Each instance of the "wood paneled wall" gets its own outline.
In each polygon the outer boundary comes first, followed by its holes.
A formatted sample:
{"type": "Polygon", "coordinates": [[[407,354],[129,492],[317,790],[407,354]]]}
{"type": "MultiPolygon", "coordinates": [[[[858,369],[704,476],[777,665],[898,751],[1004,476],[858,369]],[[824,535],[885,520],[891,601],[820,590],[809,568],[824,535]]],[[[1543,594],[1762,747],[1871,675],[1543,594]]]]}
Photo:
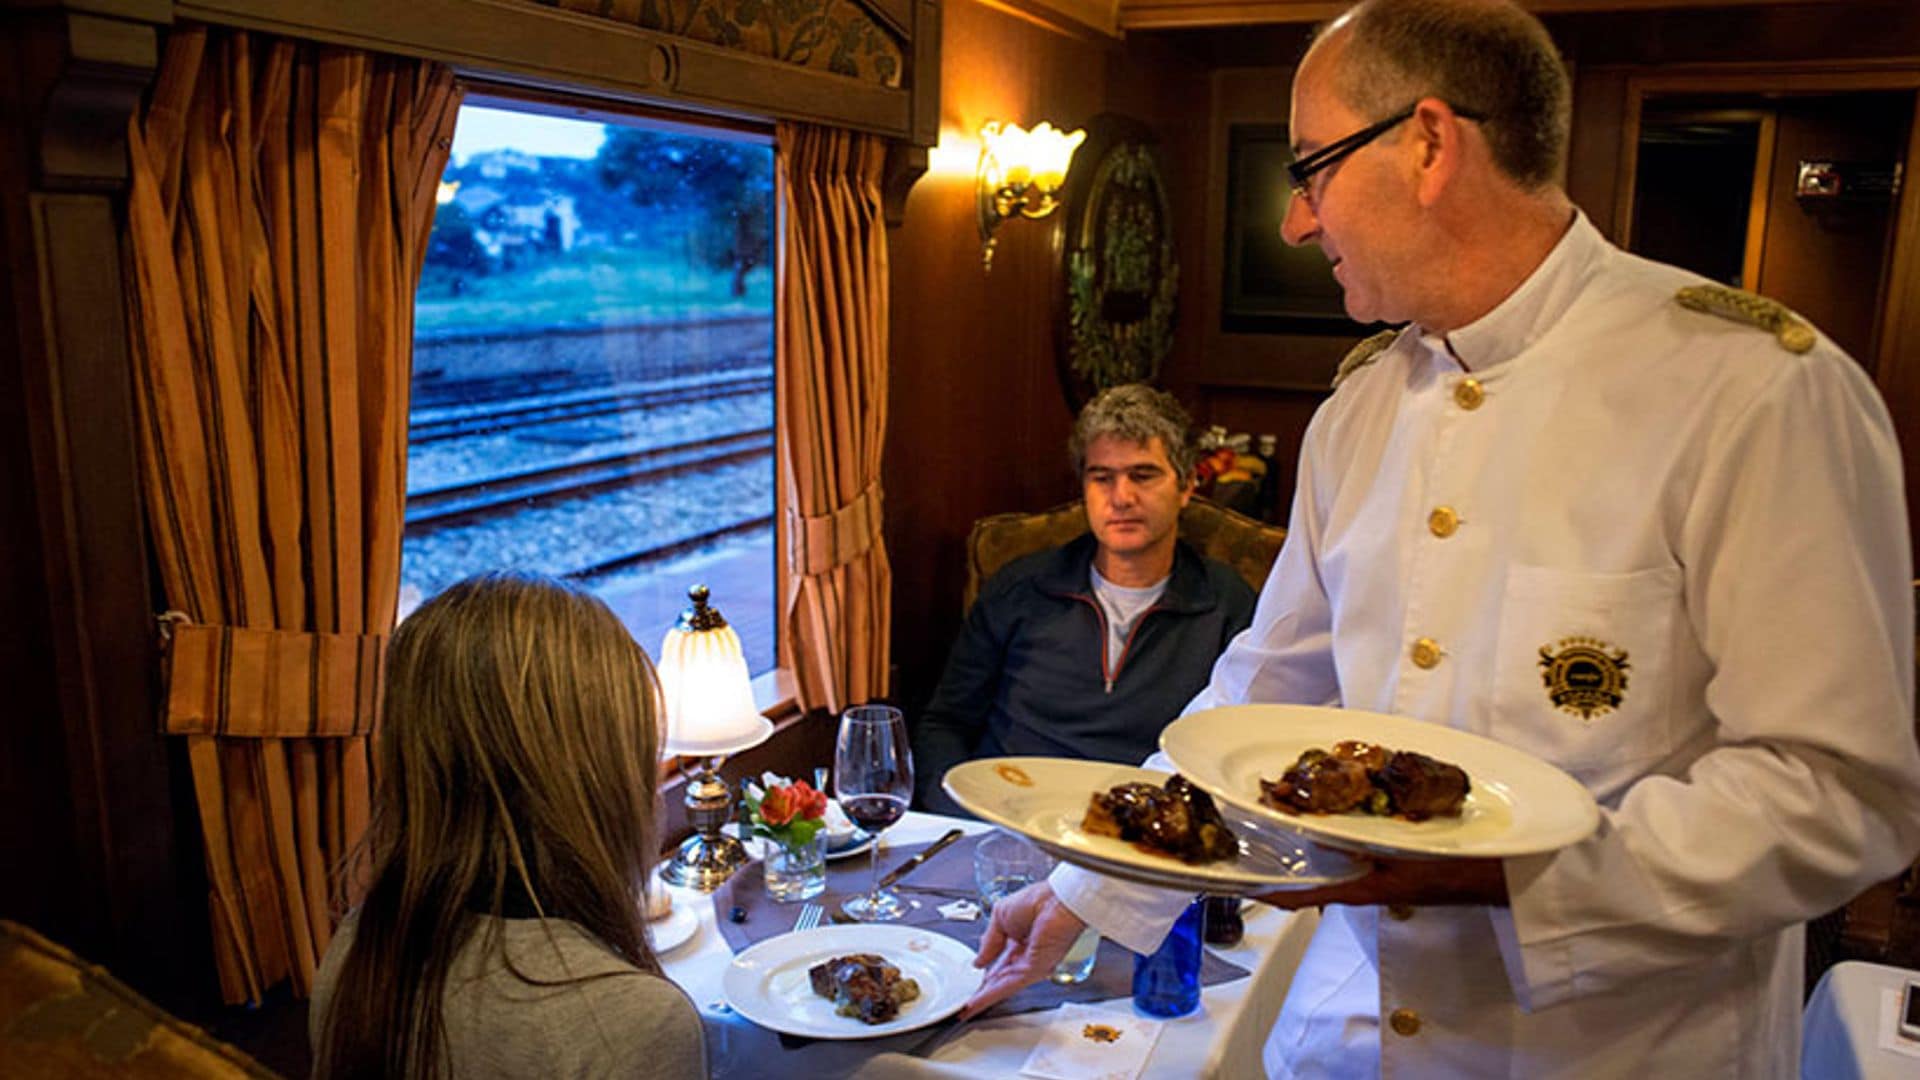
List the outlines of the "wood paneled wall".
{"type": "MultiPolygon", "coordinates": [[[[1189,118],[1205,114],[1205,77],[1188,59],[1156,42],[1124,44],[1036,8],[953,0],[944,6],[941,140],[929,169],[908,198],[903,225],[891,230],[892,308],[890,420],[885,462],[886,540],[895,572],[895,695],[912,710],[929,694],[960,621],[965,537],[972,521],[984,514],[1049,506],[1078,495],[1064,447],[1073,419],[1056,371],[1054,334],[1060,282],[1056,261],[1062,214],[1042,220],[1003,223],[991,274],[983,272],[975,224],[974,170],[980,125],[993,119],[1073,127],[1102,111],[1122,111],[1148,123],[1159,134],[1185,294],[1177,317],[1184,328],[1197,317],[1190,289],[1203,240],[1198,212],[1205,181],[1204,133],[1189,118]]],[[[1172,368],[1189,365],[1198,341],[1183,329],[1172,368]]]]}
{"type": "Polygon", "coordinates": [[[0,40],[0,312],[0,522],[1,685],[7,696],[0,718],[0,913],[26,922],[119,973],[173,1009],[212,989],[195,835],[181,828],[174,758],[155,721],[152,698],[156,638],[138,494],[116,191],[125,178],[124,130],[155,54],[151,29],[105,17],[67,18],[45,11],[16,18],[0,40]]]}

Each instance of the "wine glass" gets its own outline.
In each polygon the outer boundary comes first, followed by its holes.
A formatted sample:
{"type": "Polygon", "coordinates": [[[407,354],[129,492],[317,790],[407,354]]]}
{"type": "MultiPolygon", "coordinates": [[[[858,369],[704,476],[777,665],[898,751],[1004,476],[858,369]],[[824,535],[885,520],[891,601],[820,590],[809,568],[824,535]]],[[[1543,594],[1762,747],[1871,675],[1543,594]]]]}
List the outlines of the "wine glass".
{"type": "Polygon", "coordinates": [[[836,743],[833,782],[835,794],[848,818],[875,838],[872,847],[872,885],[868,895],[850,898],[841,905],[848,916],[860,921],[887,921],[901,918],[907,908],[896,894],[879,889],[879,833],[899,820],[905,814],[914,789],[910,745],[903,714],[899,709],[885,705],[865,705],[849,708],[842,717],[836,743]]]}

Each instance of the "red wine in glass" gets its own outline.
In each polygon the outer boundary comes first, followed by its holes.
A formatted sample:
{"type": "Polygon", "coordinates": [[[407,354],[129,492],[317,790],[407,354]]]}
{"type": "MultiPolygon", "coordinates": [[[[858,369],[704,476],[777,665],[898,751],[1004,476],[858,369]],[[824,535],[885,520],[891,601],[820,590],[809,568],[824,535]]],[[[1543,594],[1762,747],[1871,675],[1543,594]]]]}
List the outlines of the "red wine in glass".
{"type": "Polygon", "coordinates": [[[853,823],[869,833],[876,833],[889,827],[903,817],[907,807],[906,801],[890,795],[861,795],[842,800],[842,809],[853,823]]]}
{"type": "Polygon", "coordinates": [[[849,898],[841,907],[846,914],[859,921],[888,921],[902,918],[907,908],[897,895],[879,889],[879,833],[904,816],[914,787],[909,739],[902,711],[887,705],[867,705],[850,708],[843,714],[836,742],[833,782],[837,799],[849,819],[877,838],[872,849],[872,885],[867,895],[849,898]]]}

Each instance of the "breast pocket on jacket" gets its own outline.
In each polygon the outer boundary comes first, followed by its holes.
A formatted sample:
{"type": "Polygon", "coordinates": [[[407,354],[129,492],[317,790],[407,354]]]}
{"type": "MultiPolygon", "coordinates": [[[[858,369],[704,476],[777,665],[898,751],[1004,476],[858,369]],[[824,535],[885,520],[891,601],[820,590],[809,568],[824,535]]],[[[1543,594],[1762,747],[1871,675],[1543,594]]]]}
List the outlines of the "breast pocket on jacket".
{"type": "Polygon", "coordinates": [[[1510,571],[1502,600],[1490,736],[1579,774],[1591,784],[1604,781],[1609,767],[1664,757],[1675,747],[1670,698],[1673,677],[1672,638],[1681,600],[1681,573],[1677,567],[1622,573],[1593,573],[1516,565],[1510,571]]]}

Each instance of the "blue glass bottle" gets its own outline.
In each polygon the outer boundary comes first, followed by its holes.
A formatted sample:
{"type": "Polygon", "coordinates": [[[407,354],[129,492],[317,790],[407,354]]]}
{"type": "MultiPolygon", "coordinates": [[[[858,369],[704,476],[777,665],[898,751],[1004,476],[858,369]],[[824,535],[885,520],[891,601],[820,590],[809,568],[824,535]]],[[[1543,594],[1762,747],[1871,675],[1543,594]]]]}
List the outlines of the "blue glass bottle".
{"type": "Polygon", "coordinates": [[[1178,1017],[1194,1011],[1200,1002],[1201,939],[1204,901],[1196,898],[1179,918],[1157,951],[1150,955],[1136,955],[1133,982],[1133,1002],[1142,1012],[1158,1017],[1178,1017]]]}

